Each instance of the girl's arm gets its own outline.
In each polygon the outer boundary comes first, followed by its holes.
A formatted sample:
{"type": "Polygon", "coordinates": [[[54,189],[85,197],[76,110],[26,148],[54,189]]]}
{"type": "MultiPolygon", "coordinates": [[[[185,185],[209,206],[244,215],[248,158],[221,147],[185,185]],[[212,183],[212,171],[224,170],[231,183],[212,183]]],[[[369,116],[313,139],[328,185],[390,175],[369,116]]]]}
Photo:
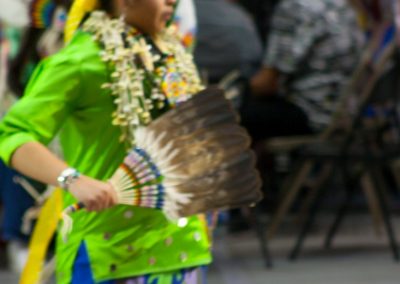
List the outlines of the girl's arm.
{"type": "MultiPolygon", "coordinates": [[[[58,185],[57,178],[68,166],[65,162],[61,160],[44,146],[37,142],[28,142],[16,149],[11,159],[11,166],[23,174],[44,183],[56,186],[58,185]]],[[[88,211],[100,211],[109,208],[117,203],[117,197],[115,191],[109,183],[104,182],[82,175],[78,179],[71,184],[69,188],[70,193],[77,199],[85,204],[88,211]]]]}

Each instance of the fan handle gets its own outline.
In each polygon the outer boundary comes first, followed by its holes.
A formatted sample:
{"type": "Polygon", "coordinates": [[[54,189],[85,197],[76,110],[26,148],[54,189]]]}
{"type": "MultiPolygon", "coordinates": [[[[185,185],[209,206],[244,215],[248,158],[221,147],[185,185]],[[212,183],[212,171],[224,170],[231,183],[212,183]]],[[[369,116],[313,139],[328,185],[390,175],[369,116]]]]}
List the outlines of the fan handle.
{"type": "Polygon", "coordinates": [[[84,203],[82,202],[77,202],[79,203],[75,203],[67,207],[63,212],[63,214],[71,214],[85,208],[86,207],[84,203]]]}

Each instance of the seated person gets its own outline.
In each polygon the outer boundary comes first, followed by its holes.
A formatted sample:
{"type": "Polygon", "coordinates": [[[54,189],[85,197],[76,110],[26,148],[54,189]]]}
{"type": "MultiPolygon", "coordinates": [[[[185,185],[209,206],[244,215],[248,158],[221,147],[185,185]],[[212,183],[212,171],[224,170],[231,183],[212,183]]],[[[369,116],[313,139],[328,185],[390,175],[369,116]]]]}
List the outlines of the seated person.
{"type": "Polygon", "coordinates": [[[239,71],[243,77],[249,78],[257,72],[262,55],[262,45],[254,24],[248,14],[239,6],[226,0],[195,0],[195,4],[197,13],[198,29],[197,41],[195,51],[195,60],[201,72],[207,72],[209,83],[217,83],[226,75],[235,70],[239,71]]]}
{"type": "Polygon", "coordinates": [[[276,8],[273,18],[262,68],[251,80],[251,86],[253,97],[249,99],[243,110],[243,122],[256,140],[277,136],[306,134],[312,132],[319,132],[330,123],[332,115],[336,108],[341,91],[357,62],[360,48],[360,40],[355,14],[347,0],[282,0],[276,8]]]}
{"type": "MultiPolygon", "coordinates": [[[[361,40],[355,14],[347,0],[282,0],[277,4],[272,20],[262,68],[250,81],[251,95],[247,97],[241,111],[243,125],[247,128],[254,140],[254,147],[259,158],[259,167],[264,180],[264,191],[269,191],[265,195],[270,202],[272,207],[275,203],[276,182],[271,174],[271,170],[275,169],[274,162],[265,150],[263,140],[274,137],[298,135],[306,135],[322,131],[331,121],[332,115],[336,109],[342,89],[348,80],[358,60],[361,40]]],[[[279,165],[287,169],[287,165],[279,165]]]]}

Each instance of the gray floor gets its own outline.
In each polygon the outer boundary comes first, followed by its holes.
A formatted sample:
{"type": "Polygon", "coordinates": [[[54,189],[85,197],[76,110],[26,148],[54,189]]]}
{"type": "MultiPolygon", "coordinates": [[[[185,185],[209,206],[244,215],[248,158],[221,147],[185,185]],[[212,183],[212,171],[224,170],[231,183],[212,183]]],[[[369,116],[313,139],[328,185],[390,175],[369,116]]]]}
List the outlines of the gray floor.
{"type": "MultiPolygon", "coordinates": [[[[300,258],[295,262],[288,261],[287,256],[293,244],[296,229],[293,224],[286,225],[287,232],[276,237],[269,243],[274,260],[274,267],[270,269],[265,268],[260,254],[257,240],[252,232],[233,235],[228,235],[221,231],[216,239],[214,248],[215,252],[215,260],[210,272],[210,284],[290,284],[396,284],[400,283],[400,263],[395,263],[387,245],[385,234],[378,235],[374,232],[367,216],[357,216],[349,218],[335,240],[332,249],[328,250],[322,248],[324,232],[326,232],[326,224],[330,224],[331,217],[323,218],[318,222],[319,227],[315,229],[307,240],[300,258]]],[[[395,217],[397,228],[399,228],[400,222],[395,217]]]]}
{"type": "MultiPolygon", "coordinates": [[[[400,284],[400,264],[394,262],[388,248],[385,235],[377,236],[374,232],[367,216],[354,216],[347,221],[337,238],[333,248],[329,250],[322,249],[323,233],[331,218],[324,218],[318,221],[319,226],[313,231],[312,235],[308,240],[299,260],[295,262],[286,261],[286,256],[293,242],[293,233],[298,229],[292,224],[286,225],[281,234],[271,241],[270,245],[274,261],[274,267],[270,269],[265,269],[259,250],[259,246],[255,234],[251,231],[233,235],[227,234],[223,228],[216,232],[214,251],[215,258],[209,273],[209,284],[327,284],[400,284]]],[[[3,269],[0,273],[0,283],[17,284],[17,276],[3,269]]],[[[396,227],[400,228],[399,218],[396,217],[396,227]]]]}

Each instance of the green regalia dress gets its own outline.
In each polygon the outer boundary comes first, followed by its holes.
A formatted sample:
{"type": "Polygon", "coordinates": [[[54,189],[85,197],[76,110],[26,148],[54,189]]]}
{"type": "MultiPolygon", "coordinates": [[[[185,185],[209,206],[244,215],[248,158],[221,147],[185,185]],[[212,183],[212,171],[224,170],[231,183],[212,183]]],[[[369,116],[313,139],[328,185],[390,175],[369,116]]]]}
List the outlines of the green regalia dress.
{"type": "MultiPolygon", "coordinates": [[[[78,31],[68,46],[57,54],[43,61],[36,70],[30,82],[23,99],[14,106],[0,124],[0,156],[5,162],[10,163],[11,156],[16,149],[27,142],[36,141],[47,145],[59,133],[65,161],[84,174],[97,179],[106,180],[110,177],[120,164],[127,152],[126,144],[120,140],[125,131],[112,123],[116,108],[111,91],[103,87],[110,83],[113,67],[104,62],[99,55],[103,47],[93,39],[93,33],[78,31]]],[[[73,230],[65,244],[59,236],[57,240],[57,275],[58,283],[63,284],[71,283],[72,271],[78,250],[83,243],[86,247],[93,276],[96,282],[167,272],[209,264],[211,260],[209,240],[204,222],[196,216],[174,222],[167,220],[160,211],[130,206],[119,205],[99,213],[90,213],[83,211],[73,214],[74,224],[73,230]]],[[[173,105],[167,100],[165,105],[149,110],[154,119],[173,105]]],[[[63,198],[63,208],[77,201],[71,194],[65,192],[63,198]]],[[[172,69],[167,67],[174,61],[165,59],[173,56],[168,54],[157,59],[163,61],[167,71],[172,69]]],[[[149,85],[151,77],[144,76],[142,84],[146,93],[149,85]]],[[[162,82],[157,82],[160,91],[162,82]]],[[[178,76],[180,70],[173,70],[178,76]]],[[[154,99],[148,94],[150,101],[154,99]]]]}

